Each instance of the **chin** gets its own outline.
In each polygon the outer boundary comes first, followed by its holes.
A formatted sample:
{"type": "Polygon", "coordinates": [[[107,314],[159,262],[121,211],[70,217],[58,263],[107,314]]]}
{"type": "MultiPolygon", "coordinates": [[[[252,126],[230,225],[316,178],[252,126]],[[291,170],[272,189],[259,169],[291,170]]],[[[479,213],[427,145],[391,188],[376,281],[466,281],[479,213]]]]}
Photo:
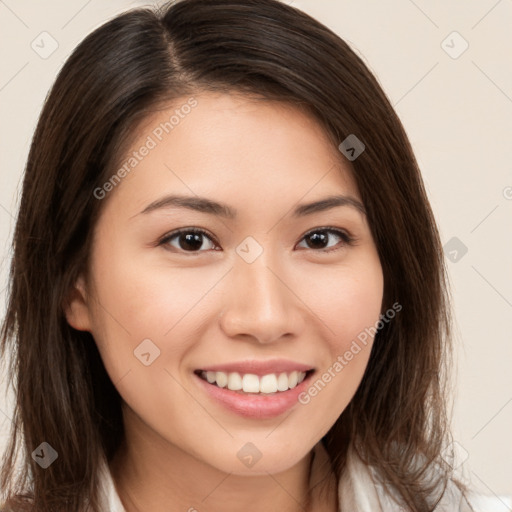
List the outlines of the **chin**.
{"type": "Polygon", "coordinates": [[[301,456],[302,451],[293,446],[284,446],[276,447],[274,443],[265,442],[263,440],[260,442],[256,441],[253,443],[249,441],[245,443],[235,442],[235,446],[234,450],[226,447],[221,449],[218,457],[214,456],[210,460],[202,459],[206,462],[220,471],[240,476],[266,476],[269,474],[276,474],[284,472],[296,465],[308,454],[313,447],[306,449],[301,456]],[[233,454],[231,457],[229,453],[233,454]]]}

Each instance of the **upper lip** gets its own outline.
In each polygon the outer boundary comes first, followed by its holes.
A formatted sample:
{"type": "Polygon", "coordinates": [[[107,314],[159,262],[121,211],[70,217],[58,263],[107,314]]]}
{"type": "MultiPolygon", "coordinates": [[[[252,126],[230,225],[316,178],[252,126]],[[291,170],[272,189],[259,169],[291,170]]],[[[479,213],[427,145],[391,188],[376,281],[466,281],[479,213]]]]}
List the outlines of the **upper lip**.
{"type": "Polygon", "coordinates": [[[199,368],[199,370],[206,371],[220,371],[228,373],[235,372],[242,374],[253,374],[261,376],[274,373],[278,374],[283,372],[288,373],[295,371],[305,372],[313,370],[313,366],[293,361],[281,359],[277,359],[273,360],[262,361],[254,360],[249,360],[211,365],[199,368]]]}

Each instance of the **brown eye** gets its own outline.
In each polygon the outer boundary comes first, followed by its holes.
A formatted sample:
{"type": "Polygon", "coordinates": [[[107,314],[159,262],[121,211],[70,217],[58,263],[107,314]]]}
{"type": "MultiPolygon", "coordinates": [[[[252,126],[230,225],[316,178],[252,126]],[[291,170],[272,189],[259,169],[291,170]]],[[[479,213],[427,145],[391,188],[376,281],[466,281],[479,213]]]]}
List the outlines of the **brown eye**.
{"type": "Polygon", "coordinates": [[[164,239],[161,240],[160,245],[167,245],[184,252],[203,252],[206,250],[210,250],[216,247],[212,240],[205,231],[196,229],[183,229],[167,235],[164,239]]]}
{"type": "Polygon", "coordinates": [[[316,229],[306,234],[303,238],[306,242],[306,248],[329,252],[329,251],[338,249],[336,246],[340,244],[339,239],[342,239],[341,247],[351,244],[354,240],[351,236],[341,230],[329,228],[323,228],[321,229],[316,229]],[[339,242],[335,242],[337,238],[339,242]]]}

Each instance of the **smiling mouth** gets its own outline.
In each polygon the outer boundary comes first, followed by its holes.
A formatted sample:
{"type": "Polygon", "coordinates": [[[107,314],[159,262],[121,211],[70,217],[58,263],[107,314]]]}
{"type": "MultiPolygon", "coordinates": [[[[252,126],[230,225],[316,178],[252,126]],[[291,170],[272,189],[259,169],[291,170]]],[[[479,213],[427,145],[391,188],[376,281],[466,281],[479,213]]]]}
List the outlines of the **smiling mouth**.
{"type": "Polygon", "coordinates": [[[260,376],[250,373],[229,372],[196,370],[194,373],[206,382],[219,388],[223,388],[243,394],[277,394],[282,393],[294,388],[301,383],[312,374],[315,370],[271,373],[260,376]]]}

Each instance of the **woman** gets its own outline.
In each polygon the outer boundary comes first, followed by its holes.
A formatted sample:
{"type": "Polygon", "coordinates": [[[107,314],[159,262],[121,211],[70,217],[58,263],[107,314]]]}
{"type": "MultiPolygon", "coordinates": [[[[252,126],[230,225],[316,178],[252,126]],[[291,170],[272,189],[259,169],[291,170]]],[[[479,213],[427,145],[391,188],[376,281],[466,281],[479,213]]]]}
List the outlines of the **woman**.
{"type": "Polygon", "coordinates": [[[449,443],[444,378],[448,365],[450,325],[449,306],[441,244],[420,174],[404,129],[374,77],[344,41],[306,14],[274,0],[182,0],[159,10],[139,9],[119,16],[88,35],[64,65],[43,109],[29,154],[15,236],[8,309],[2,333],[2,350],[14,353],[11,373],[18,394],[11,440],[1,475],[7,510],[125,511],[152,510],[310,510],[413,511],[470,510],[464,486],[454,478],[443,456],[449,443]],[[14,478],[16,449],[22,450],[22,471],[14,478]]]}

